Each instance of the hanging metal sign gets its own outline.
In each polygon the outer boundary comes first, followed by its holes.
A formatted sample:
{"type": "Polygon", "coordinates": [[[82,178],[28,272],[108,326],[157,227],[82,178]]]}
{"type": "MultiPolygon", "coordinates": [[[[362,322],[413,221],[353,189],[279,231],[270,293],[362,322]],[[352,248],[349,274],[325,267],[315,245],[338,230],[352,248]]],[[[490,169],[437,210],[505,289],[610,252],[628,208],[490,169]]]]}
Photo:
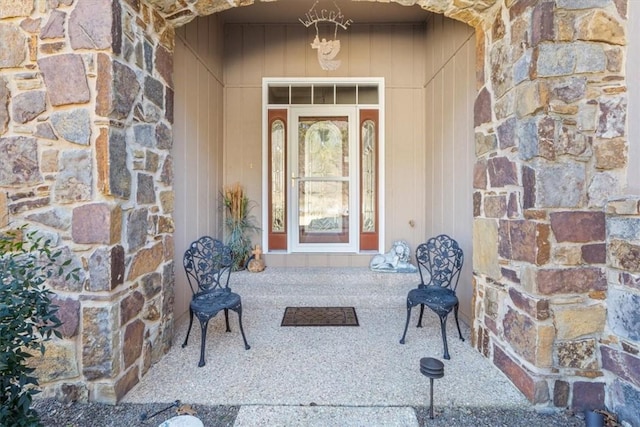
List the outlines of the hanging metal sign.
{"type": "Polygon", "coordinates": [[[333,5],[336,9],[318,9],[319,0],[316,0],[312,6],[303,18],[299,18],[299,21],[307,28],[313,25],[315,27],[316,33],[313,43],[311,43],[311,47],[317,50],[317,55],[320,66],[324,70],[336,70],[341,64],[341,60],[335,59],[340,50],[340,40],[337,39],[337,32],[339,27],[346,31],[353,21],[345,17],[334,0],[333,5]],[[325,24],[329,26],[333,25],[333,39],[325,37],[321,37],[319,25],[325,24]]]}

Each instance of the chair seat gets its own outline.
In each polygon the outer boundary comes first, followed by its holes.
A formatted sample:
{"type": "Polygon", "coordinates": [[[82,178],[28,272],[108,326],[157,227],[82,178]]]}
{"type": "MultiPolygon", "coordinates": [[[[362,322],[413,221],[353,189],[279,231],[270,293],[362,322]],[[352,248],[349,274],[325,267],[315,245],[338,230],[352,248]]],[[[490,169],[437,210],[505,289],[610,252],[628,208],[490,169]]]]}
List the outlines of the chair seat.
{"type": "Polygon", "coordinates": [[[212,316],[221,310],[226,308],[230,309],[240,305],[241,299],[239,295],[233,292],[221,291],[217,291],[213,292],[202,292],[194,295],[190,304],[191,309],[195,312],[205,314],[212,316]]]}
{"type": "Polygon", "coordinates": [[[451,289],[438,286],[426,286],[411,290],[408,295],[408,300],[412,306],[419,304],[424,304],[437,313],[443,315],[452,310],[450,309],[458,304],[458,299],[454,292],[451,289]]]}

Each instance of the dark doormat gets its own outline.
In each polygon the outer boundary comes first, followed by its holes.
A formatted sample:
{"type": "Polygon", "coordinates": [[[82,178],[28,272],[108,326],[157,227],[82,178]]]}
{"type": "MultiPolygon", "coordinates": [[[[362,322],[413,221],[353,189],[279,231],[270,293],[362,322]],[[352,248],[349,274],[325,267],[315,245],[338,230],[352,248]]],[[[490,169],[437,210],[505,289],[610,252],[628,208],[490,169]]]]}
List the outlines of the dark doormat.
{"type": "Polygon", "coordinates": [[[354,307],[286,307],[281,326],[359,326],[358,320],[354,307]]]}

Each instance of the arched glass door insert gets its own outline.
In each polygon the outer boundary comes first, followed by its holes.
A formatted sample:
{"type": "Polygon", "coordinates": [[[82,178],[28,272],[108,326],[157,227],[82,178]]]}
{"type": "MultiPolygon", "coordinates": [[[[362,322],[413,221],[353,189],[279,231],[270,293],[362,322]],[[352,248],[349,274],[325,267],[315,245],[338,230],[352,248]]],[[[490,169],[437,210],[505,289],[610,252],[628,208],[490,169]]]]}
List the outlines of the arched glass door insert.
{"type": "Polygon", "coordinates": [[[295,143],[291,144],[290,159],[292,177],[291,182],[291,219],[295,233],[291,233],[291,246],[293,251],[357,251],[357,241],[354,237],[352,214],[357,211],[356,198],[356,153],[354,124],[355,108],[316,108],[300,107],[292,109],[292,139],[295,143]]]}

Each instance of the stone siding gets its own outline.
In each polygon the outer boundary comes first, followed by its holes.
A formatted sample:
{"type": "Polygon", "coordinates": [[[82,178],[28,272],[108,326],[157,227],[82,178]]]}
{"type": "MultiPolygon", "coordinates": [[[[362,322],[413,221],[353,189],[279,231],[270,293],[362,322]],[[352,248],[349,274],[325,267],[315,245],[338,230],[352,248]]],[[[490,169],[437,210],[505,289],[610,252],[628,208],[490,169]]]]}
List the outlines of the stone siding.
{"type": "Polygon", "coordinates": [[[611,268],[625,270],[628,275],[640,270],[640,249],[634,219],[605,216],[607,200],[623,192],[626,181],[628,142],[626,138],[626,90],[623,64],[626,42],[626,2],[609,0],[582,1],[506,1],[486,29],[477,32],[484,47],[478,73],[483,76],[475,103],[477,164],[474,170],[474,251],[475,314],[473,342],[477,349],[492,360],[534,404],[569,407],[577,411],[610,407],[631,414],[638,384],[630,380],[636,374],[637,331],[640,326],[635,320],[640,301],[636,290],[612,285],[611,268]],[[498,253],[484,246],[493,241],[498,253]],[[612,239],[612,227],[619,230],[617,239],[612,239]],[[622,336],[625,340],[630,350],[622,349],[622,336]]]}
{"type": "Polygon", "coordinates": [[[166,201],[173,200],[171,146],[173,28],[146,3],[99,0],[53,1],[49,2],[0,0],[0,136],[0,228],[15,227],[25,224],[54,239],[74,266],[81,267],[81,282],[50,281],[63,323],[62,338],[49,343],[44,360],[33,360],[46,394],[66,400],[81,398],[115,403],[136,383],[151,364],[169,349],[173,333],[172,290],[167,289],[173,282],[172,204],[166,201]]]}
{"type": "Polygon", "coordinates": [[[606,380],[607,406],[632,425],[640,425],[640,251],[633,248],[640,248],[640,197],[627,196],[612,200],[607,204],[606,211],[607,218],[608,278],[607,300],[608,307],[606,327],[599,350],[602,366],[606,380]]]}

